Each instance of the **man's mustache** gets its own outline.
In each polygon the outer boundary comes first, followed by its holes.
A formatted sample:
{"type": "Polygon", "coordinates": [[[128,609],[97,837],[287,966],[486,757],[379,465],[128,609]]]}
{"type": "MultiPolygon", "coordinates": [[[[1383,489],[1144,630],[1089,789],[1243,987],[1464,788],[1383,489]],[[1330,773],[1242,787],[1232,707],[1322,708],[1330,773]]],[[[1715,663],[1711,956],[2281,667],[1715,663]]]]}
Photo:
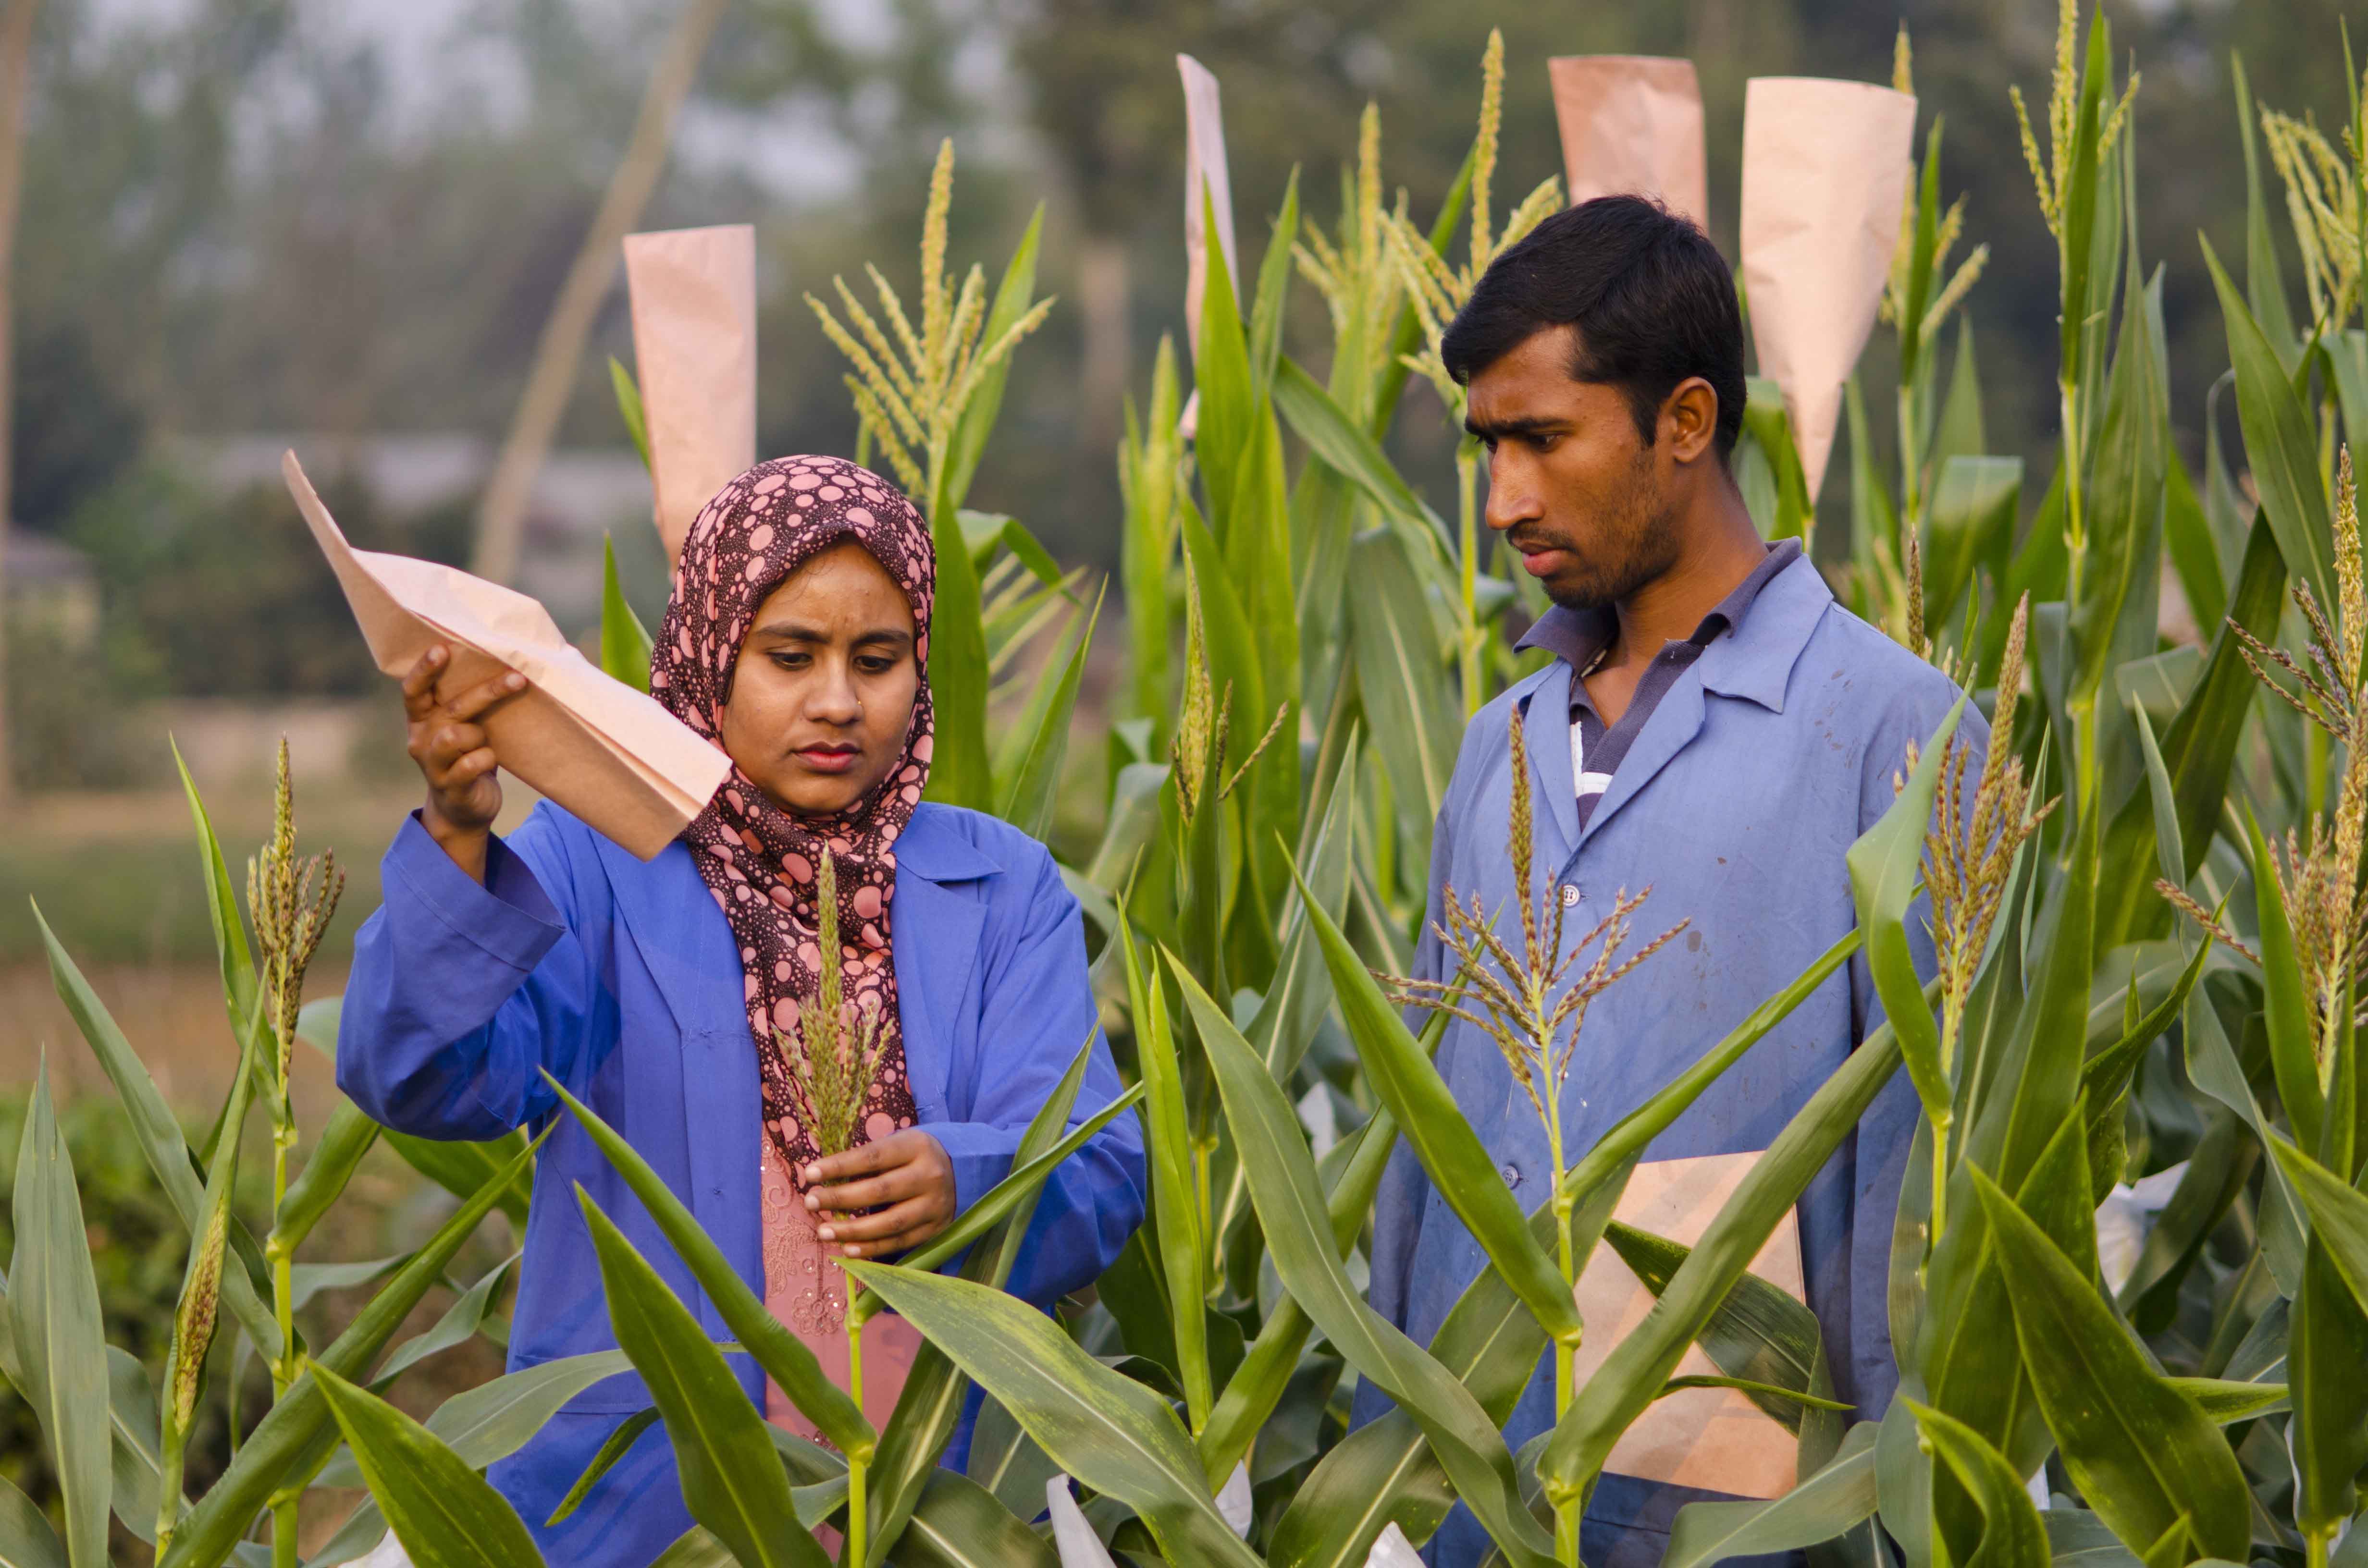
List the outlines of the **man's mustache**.
{"type": "Polygon", "coordinates": [[[1557,549],[1577,554],[1575,543],[1562,536],[1538,529],[1515,528],[1505,536],[1508,543],[1515,551],[1526,555],[1538,553],[1549,549],[1557,549]]]}

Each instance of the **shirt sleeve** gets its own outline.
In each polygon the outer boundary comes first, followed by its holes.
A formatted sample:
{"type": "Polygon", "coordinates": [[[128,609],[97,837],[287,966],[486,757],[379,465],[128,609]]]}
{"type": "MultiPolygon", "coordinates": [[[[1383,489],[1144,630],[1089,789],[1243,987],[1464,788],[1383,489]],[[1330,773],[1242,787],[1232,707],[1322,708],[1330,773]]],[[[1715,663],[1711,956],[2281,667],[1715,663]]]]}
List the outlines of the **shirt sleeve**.
{"type": "Polygon", "coordinates": [[[546,1068],[564,1080],[616,1019],[575,934],[571,909],[552,898],[573,899],[564,850],[551,818],[539,812],[511,839],[490,838],[483,885],[462,871],[413,814],[401,827],[381,862],[384,902],[356,936],[354,964],[341,1008],[336,1074],[339,1086],[367,1115],[395,1131],[438,1140],[482,1140],[498,1136],[550,1110],[556,1100],[541,1075],[546,1068]]]}
{"type": "MultiPolygon", "coordinates": [[[[1123,1092],[1107,1042],[1100,1035],[1086,956],[1081,911],[1048,855],[1040,851],[1031,869],[1016,940],[991,956],[979,1028],[983,1071],[972,1102],[971,1119],[927,1124],[954,1165],[957,1210],[966,1210],[1008,1175],[1020,1140],[1086,1040],[1092,1038],[1092,1053],[1067,1124],[1077,1127],[1123,1092]]],[[[1146,1188],[1145,1159],[1137,1117],[1122,1113],[1053,1169],[1042,1191],[1007,1290],[1041,1307],[1093,1281],[1111,1264],[1143,1219],[1146,1188]]]]}

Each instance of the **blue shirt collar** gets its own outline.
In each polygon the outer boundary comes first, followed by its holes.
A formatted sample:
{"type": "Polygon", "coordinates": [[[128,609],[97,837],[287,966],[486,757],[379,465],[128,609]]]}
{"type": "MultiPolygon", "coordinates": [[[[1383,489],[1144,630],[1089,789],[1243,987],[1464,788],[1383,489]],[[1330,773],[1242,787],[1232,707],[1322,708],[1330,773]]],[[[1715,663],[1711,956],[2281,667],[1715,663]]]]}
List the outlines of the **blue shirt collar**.
{"type": "MultiPolygon", "coordinates": [[[[1778,713],[1792,667],[1832,595],[1795,539],[1771,543],[1762,562],[1704,618],[1690,640],[1705,647],[1697,663],[1705,689],[1750,699],[1778,713]]],[[[1575,610],[1555,606],[1535,623],[1517,644],[1520,649],[1543,648],[1575,671],[1583,669],[1609,642],[1611,631],[1610,609],[1575,610]]]]}

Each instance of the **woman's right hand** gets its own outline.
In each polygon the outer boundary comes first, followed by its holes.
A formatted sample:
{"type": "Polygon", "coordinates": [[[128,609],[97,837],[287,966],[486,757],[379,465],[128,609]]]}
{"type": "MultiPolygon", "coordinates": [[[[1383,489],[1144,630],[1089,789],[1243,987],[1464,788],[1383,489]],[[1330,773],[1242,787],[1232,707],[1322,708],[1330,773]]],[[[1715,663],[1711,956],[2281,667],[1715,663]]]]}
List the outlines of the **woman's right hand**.
{"type": "Polygon", "coordinates": [[[525,677],[513,670],[498,674],[449,701],[439,699],[436,683],[450,663],[450,648],[440,643],[430,646],[403,678],[402,688],[408,724],[407,751],[420,769],[429,790],[422,824],[461,868],[483,881],[486,837],[503,802],[496,759],[481,721],[489,709],[525,689],[525,677]]]}

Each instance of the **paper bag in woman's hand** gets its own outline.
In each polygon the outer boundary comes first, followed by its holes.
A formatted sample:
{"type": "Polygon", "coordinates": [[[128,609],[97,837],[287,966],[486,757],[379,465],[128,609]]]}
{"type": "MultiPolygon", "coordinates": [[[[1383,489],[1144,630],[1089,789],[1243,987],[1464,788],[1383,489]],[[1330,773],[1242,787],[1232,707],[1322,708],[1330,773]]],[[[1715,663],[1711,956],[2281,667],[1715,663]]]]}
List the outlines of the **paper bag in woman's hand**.
{"type": "Polygon", "coordinates": [[[313,536],[334,570],[381,670],[399,677],[435,642],[448,643],[452,659],[442,678],[454,690],[463,690],[506,666],[527,676],[527,689],[492,708],[481,720],[500,765],[642,859],[653,858],[698,814],[729,772],[728,758],[648,697],[606,676],[567,642],[539,601],[450,567],[396,555],[352,550],[317,495],[291,450],[283,457],[283,475],[313,536]]]}

